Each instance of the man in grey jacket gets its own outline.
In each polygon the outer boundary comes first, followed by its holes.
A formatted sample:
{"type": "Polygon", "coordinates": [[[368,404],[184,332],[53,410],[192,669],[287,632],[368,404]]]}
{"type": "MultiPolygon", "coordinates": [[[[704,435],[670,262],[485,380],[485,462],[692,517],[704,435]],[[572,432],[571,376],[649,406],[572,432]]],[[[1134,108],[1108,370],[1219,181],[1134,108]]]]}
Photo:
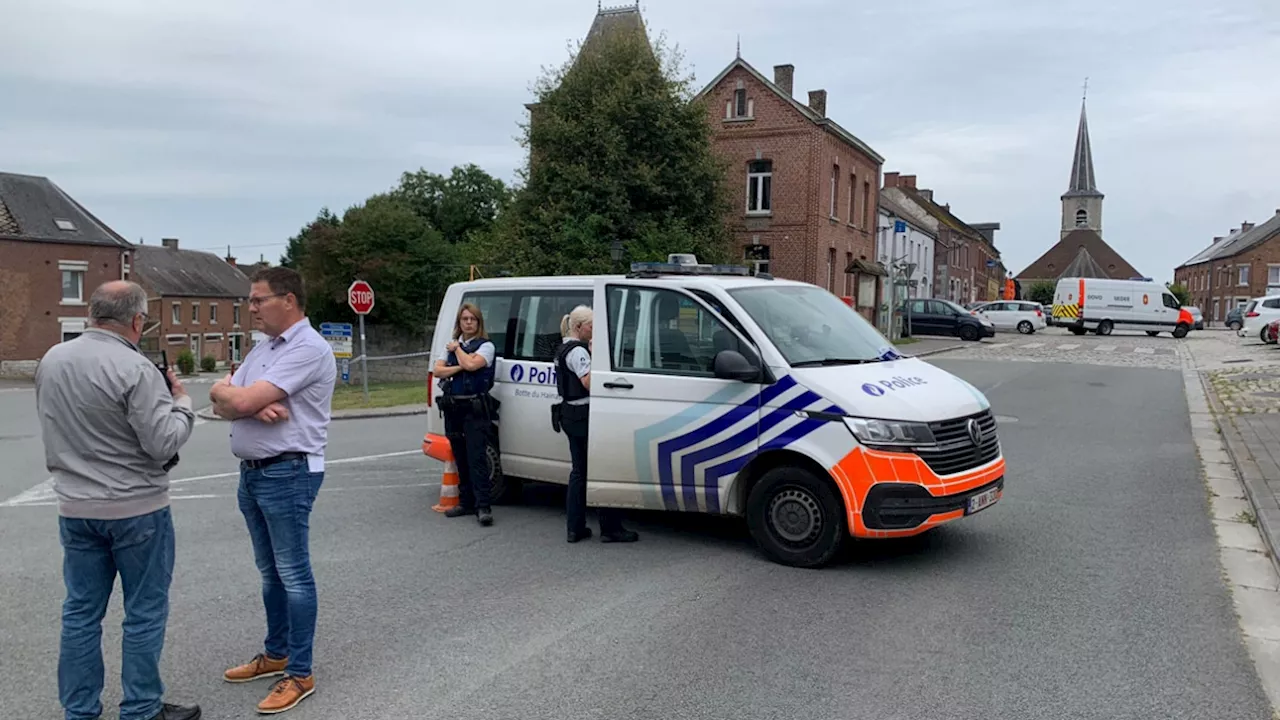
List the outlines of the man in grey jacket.
{"type": "Polygon", "coordinates": [[[164,687],[159,670],[169,607],[169,588],[175,553],[166,464],[190,437],[194,422],[191,400],[180,381],[169,371],[170,392],[160,371],[137,348],[147,317],[146,291],[132,282],[115,281],[99,286],[89,301],[90,328],[78,338],[52,347],[39,363],[36,375],[36,397],[47,463],[58,499],[65,589],[58,674],[59,695],[67,720],[95,720],[102,715],[101,693],[105,679],[101,646],[102,622],[118,572],[124,595],[121,720],[198,720],[201,708],[163,703],[164,687]]]}

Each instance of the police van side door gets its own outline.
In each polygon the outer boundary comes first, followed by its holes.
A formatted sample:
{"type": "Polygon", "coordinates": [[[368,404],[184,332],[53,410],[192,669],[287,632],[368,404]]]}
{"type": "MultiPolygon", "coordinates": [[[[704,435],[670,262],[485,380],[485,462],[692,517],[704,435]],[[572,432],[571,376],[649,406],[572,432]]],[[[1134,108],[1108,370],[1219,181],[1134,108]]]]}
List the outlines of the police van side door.
{"type": "Polygon", "coordinates": [[[742,455],[755,453],[758,443],[760,385],[715,377],[712,362],[718,350],[749,346],[745,339],[696,296],[670,280],[599,279],[596,284],[590,420],[588,503],[593,505],[718,513],[725,507],[724,489],[731,478],[717,475],[714,469],[742,455]]]}

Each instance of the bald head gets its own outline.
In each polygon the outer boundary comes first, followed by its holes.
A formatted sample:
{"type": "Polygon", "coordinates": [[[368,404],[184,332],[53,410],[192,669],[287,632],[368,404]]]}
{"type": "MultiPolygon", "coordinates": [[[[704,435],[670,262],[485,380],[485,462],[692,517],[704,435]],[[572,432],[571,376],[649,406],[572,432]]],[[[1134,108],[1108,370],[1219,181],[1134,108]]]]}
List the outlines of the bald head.
{"type": "Polygon", "coordinates": [[[107,282],[97,288],[91,296],[89,304],[89,315],[91,323],[95,326],[117,326],[129,334],[140,335],[141,327],[134,328],[136,316],[146,313],[147,299],[145,291],[136,283],[121,280],[107,282]]]}

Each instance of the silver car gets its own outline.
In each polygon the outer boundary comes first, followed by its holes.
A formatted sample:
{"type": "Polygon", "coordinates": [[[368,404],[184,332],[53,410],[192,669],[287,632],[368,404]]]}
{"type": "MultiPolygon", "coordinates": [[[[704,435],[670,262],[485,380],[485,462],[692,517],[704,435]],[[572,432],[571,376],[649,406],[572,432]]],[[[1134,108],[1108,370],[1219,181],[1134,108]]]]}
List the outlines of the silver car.
{"type": "Polygon", "coordinates": [[[1204,318],[1202,312],[1198,307],[1190,305],[1186,305],[1182,307],[1192,315],[1194,321],[1194,325],[1193,329],[1198,330],[1204,330],[1204,318]]]}

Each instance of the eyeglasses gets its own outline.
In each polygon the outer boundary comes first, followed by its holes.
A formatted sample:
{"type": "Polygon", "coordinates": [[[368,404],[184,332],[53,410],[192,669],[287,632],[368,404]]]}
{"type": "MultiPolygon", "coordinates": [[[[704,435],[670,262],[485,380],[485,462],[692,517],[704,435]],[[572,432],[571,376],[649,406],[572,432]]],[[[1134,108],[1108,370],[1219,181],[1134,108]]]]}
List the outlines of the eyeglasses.
{"type": "Polygon", "coordinates": [[[277,297],[282,297],[288,293],[277,293],[268,295],[256,297],[249,297],[248,302],[250,306],[259,306],[266,300],[277,297]]]}

